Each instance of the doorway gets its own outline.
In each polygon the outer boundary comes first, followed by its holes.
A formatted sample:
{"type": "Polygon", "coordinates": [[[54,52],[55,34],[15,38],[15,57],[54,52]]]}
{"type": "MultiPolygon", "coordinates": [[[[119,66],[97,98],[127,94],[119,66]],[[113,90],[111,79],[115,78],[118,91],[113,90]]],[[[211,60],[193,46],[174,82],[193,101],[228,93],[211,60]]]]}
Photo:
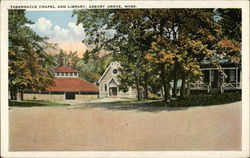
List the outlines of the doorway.
{"type": "Polygon", "coordinates": [[[74,100],[75,98],[75,93],[71,92],[66,92],[66,99],[69,100],[74,100]]]}
{"type": "Polygon", "coordinates": [[[109,96],[117,96],[117,87],[110,87],[109,90],[109,96]]]}

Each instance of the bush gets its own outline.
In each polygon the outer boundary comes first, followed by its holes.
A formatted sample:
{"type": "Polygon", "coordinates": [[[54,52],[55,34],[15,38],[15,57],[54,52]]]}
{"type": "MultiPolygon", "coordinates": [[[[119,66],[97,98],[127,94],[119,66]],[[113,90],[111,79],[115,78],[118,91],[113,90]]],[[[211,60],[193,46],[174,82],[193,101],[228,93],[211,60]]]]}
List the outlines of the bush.
{"type": "Polygon", "coordinates": [[[148,95],[148,99],[157,100],[159,97],[156,95],[152,93],[149,93],[148,95]]]}

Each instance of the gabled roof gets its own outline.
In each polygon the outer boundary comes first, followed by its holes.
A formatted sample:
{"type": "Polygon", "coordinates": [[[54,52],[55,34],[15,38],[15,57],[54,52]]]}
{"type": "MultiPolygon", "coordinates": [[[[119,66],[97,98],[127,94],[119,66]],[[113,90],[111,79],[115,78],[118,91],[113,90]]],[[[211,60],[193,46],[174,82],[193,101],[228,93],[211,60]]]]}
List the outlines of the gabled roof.
{"type": "Polygon", "coordinates": [[[101,80],[102,80],[109,70],[114,63],[120,63],[116,61],[112,62],[110,64],[101,77],[98,81],[97,83],[99,84],[101,80]]]}
{"type": "Polygon", "coordinates": [[[54,81],[55,84],[47,88],[46,90],[50,92],[97,92],[99,91],[98,86],[95,85],[91,83],[86,81],[79,78],[55,78],[54,81]]]}
{"type": "Polygon", "coordinates": [[[77,72],[77,71],[69,67],[65,66],[60,66],[62,67],[58,67],[53,71],[56,72],[77,72]]]}
{"type": "Polygon", "coordinates": [[[97,83],[99,84],[100,82],[104,77],[111,67],[112,63],[111,63],[105,71],[101,77],[98,81],[97,83]]]}
{"type": "Polygon", "coordinates": [[[117,82],[112,78],[108,83],[109,84],[116,84],[117,86],[117,82]]]}

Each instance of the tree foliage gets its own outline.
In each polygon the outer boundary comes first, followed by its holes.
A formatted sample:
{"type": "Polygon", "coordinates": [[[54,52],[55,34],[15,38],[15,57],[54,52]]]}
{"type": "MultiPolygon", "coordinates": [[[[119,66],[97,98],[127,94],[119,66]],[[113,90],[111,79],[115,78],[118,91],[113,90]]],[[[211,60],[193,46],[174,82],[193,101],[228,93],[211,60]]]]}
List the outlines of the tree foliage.
{"type": "MultiPolygon", "coordinates": [[[[44,49],[50,45],[46,42],[46,38],[43,38],[38,35],[27,26],[27,24],[32,24],[32,22],[28,20],[25,16],[25,10],[9,10],[9,31],[8,29],[9,37],[9,86],[11,97],[11,99],[17,99],[17,93],[20,92],[21,94],[25,91],[43,91],[47,87],[53,83],[53,72],[51,71],[51,67],[53,64],[53,60],[49,55],[44,52],[44,49]]],[[[22,100],[22,94],[21,97],[22,100]]]]}
{"type": "MultiPolygon", "coordinates": [[[[78,19],[77,24],[82,23],[87,36],[84,42],[93,49],[87,53],[88,57],[93,57],[98,56],[98,52],[102,49],[109,50],[114,55],[114,59],[120,62],[122,66],[120,78],[124,85],[120,87],[126,89],[125,85],[129,86],[136,84],[139,97],[139,87],[145,83],[148,83],[148,76],[153,76],[155,81],[158,80],[164,89],[164,99],[169,100],[170,81],[174,80],[174,94],[176,89],[177,80],[182,80],[181,97],[185,96],[187,89],[188,82],[197,80],[201,74],[200,67],[200,61],[207,60],[217,65],[218,56],[222,56],[233,61],[239,62],[240,58],[240,46],[239,42],[241,37],[232,33],[238,33],[241,28],[240,20],[232,16],[237,15],[239,17],[240,10],[221,9],[217,10],[211,9],[138,9],[128,10],[125,9],[121,10],[78,10],[74,12],[78,19]],[[235,23],[236,28],[229,26],[233,21],[237,22],[235,23]],[[113,33],[108,36],[111,31],[113,33]]],[[[145,92],[149,84],[145,84],[144,88],[145,92]]]]}
{"type": "Polygon", "coordinates": [[[57,67],[62,66],[67,66],[72,68],[78,71],[79,73],[79,77],[80,77],[92,83],[96,83],[104,72],[108,66],[111,62],[112,58],[112,56],[108,55],[106,55],[102,57],[96,57],[95,59],[86,57],[80,57],[77,55],[77,51],[73,52],[71,51],[68,53],[61,49],[59,49],[57,54],[53,55],[51,55],[56,64],[57,67]]]}
{"type": "Polygon", "coordinates": [[[83,67],[81,77],[88,81],[93,83],[97,83],[101,76],[105,71],[113,59],[112,56],[108,55],[105,56],[100,58],[94,59],[89,59],[88,62],[85,62],[83,67]]]}
{"type": "Polygon", "coordinates": [[[241,24],[242,14],[241,9],[217,9],[216,12],[217,13],[219,17],[217,21],[219,25],[220,23],[221,28],[222,36],[219,41],[217,47],[218,55],[222,58],[227,59],[232,62],[238,64],[240,64],[241,60],[241,40],[242,22],[241,24]]]}

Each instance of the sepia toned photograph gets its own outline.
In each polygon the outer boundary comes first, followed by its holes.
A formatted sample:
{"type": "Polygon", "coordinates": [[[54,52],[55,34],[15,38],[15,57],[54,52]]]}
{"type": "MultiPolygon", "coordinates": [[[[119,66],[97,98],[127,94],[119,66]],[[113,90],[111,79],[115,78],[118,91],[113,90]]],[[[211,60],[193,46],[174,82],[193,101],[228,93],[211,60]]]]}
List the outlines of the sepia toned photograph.
{"type": "Polygon", "coordinates": [[[243,134],[242,125],[243,115],[242,92],[244,76],[244,69],[242,51],[242,21],[243,17],[242,8],[200,8],[137,8],[133,5],[125,6],[114,5],[110,6],[94,5],[88,6],[70,5],[71,9],[52,9],[55,8],[66,8],[66,5],[11,6],[8,10],[8,43],[7,47],[8,65],[8,89],[6,93],[8,100],[8,152],[14,152],[107,151],[180,151],[230,151],[239,152],[243,150],[243,134]]]}

